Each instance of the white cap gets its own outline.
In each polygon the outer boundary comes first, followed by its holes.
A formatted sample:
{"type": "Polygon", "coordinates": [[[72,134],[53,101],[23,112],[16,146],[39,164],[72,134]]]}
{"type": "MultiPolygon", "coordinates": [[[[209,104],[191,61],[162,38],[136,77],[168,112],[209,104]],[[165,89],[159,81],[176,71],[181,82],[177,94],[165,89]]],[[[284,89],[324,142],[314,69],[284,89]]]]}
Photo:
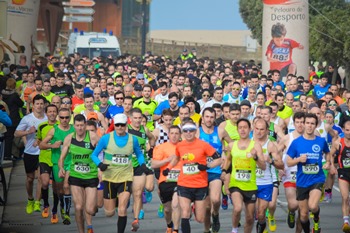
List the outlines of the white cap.
{"type": "Polygon", "coordinates": [[[116,114],[113,118],[114,124],[126,124],[127,122],[127,116],[124,114],[116,114]]]}

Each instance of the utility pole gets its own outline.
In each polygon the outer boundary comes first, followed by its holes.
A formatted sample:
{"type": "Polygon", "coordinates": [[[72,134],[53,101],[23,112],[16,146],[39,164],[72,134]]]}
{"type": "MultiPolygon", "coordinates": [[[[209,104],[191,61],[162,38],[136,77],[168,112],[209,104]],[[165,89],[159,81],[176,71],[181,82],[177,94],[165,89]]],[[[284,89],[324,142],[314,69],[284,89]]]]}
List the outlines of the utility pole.
{"type": "Polygon", "coordinates": [[[147,4],[146,0],[142,0],[142,26],[141,45],[142,43],[141,52],[141,57],[145,55],[146,51],[146,42],[147,24],[147,4]]]}

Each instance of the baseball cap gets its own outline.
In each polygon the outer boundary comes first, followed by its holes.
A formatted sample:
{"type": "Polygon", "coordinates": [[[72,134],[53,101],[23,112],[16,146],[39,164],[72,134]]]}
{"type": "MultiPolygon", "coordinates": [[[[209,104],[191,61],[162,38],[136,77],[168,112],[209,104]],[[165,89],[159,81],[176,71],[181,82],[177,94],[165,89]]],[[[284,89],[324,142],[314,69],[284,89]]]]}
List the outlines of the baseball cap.
{"type": "Polygon", "coordinates": [[[144,74],[139,74],[141,73],[137,74],[136,79],[144,79],[144,77],[145,79],[144,74]]]}
{"type": "Polygon", "coordinates": [[[240,106],[246,106],[251,107],[251,105],[249,101],[247,100],[243,100],[240,104],[240,106]]]}
{"type": "Polygon", "coordinates": [[[91,112],[87,115],[87,119],[89,120],[93,119],[98,120],[98,116],[96,112],[91,112]]]}
{"type": "Polygon", "coordinates": [[[184,50],[183,48],[183,52],[187,52],[189,51],[185,48],[184,50]]]}
{"type": "Polygon", "coordinates": [[[122,114],[116,114],[113,118],[114,124],[126,124],[127,122],[127,117],[126,115],[121,113],[122,114]]]}
{"type": "Polygon", "coordinates": [[[134,89],[136,91],[142,91],[142,86],[138,84],[135,84],[134,89]]]}
{"type": "Polygon", "coordinates": [[[101,92],[100,96],[103,97],[109,97],[108,93],[106,91],[102,91],[104,92],[101,92]]]}

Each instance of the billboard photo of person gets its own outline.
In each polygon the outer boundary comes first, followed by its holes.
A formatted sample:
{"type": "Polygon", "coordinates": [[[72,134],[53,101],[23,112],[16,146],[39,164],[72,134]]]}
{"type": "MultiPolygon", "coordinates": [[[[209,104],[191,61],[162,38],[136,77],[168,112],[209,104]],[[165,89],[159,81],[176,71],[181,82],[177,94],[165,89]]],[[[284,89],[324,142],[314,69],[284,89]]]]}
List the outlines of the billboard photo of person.
{"type": "Polygon", "coordinates": [[[292,58],[292,49],[297,48],[303,50],[305,46],[289,38],[285,38],[287,31],[285,25],[280,23],[278,23],[273,25],[272,24],[271,33],[272,38],[267,48],[266,54],[267,60],[270,64],[270,70],[279,70],[281,74],[281,77],[286,77],[289,73],[295,75],[297,71],[297,66],[293,63],[292,58]]]}

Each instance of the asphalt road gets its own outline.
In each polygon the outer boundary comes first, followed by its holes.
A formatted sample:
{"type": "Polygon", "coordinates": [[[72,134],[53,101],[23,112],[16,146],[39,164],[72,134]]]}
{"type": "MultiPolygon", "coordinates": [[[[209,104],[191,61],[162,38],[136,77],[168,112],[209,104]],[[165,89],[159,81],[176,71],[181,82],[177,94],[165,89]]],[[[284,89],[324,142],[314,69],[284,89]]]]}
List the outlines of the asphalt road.
{"type": "MultiPolygon", "coordinates": [[[[19,161],[12,171],[10,183],[8,203],[4,210],[3,219],[0,229],[0,233],[29,233],[33,232],[54,233],[62,233],[77,232],[77,228],[74,221],[68,226],[64,225],[60,222],[54,225],[50,223],[50,218],[44,220],[41,216],[41,213],[34,213],[28,216],[25,212],[26,199],[25,182],[25,176],[23,162],[19,161]]],[[[320,213],[322,232],[341,232],[342,221],[341,206],[341,199],[337,183],[336,183],[333,189],[333,199],[332,203],[321,203],[321,215],[320,213]]],[[[154,191],[153,199],[151,203],[144,205],[145,212],[145,216],[144,220],[140,220],[141,225],[138,232],[151,233],[159,232],[160,233],[165,232],[166,226],[164,219],[158,218],[157,211],[159,204],[159,199],[154,191]]],[[[102,232],[106,233],[113,232],[117,232],[117,216],[110,218],[105,217],[102,208],[93,219],[94,233],[102,232]]],[[[275,216],[277,224],[277,228],[276,232],[291,233],[296,231],[287,227],[286,221],[287,211],[283,188],[280,186],[279,204],[275,216]]],[[[231,232],[231,221],[232,205],[230,205],[228,210],[220,210],[221,232],[231,232]]],[[[191,227],[193,233],[203,232],[203,225],[191,220],[191,227]]],[[[131,232],[131,223],[133,219],[130,207],[128,210],[128,220],[126,232],[131,232]]],[[[72,219],[74,219],[74,207],[73,210],[72,219]]],[[[243,232],[242,226],[238,232],[243,232]]],[[[243,224],[244,214],[241,221],[243,224]]],[[[255,226],[253,231],[255,233],[255,226]]]]}

